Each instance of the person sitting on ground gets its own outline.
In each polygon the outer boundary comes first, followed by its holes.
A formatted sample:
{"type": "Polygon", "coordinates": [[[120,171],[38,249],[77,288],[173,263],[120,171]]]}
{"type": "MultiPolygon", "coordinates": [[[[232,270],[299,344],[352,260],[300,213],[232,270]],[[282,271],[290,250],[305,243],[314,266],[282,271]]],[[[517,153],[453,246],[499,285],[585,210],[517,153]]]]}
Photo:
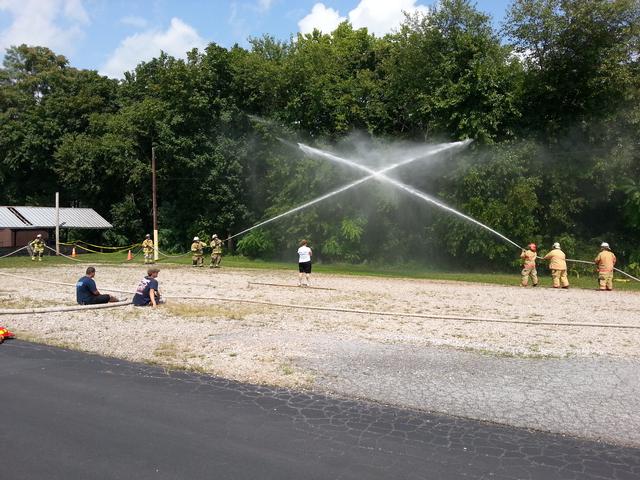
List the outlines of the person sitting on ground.
{"type": "Polygon", "coordinates": [[[161,303],[160,299],[159,286],[157,279],[158,274],[160,270],[157,268],[149,268],[147,272],[147,276],[142,279],[137,287],[136,292],[131,302],[136,306],[145,306],[150,305],[154,307],[161,303]]]}
{"type": "Polygon", "coordinates": [[[86,271],[86,275],[79,279],[76,284],[76,291],[77,303],[81,305],[85,305],[102,304],[110,302],[118,302],[117,298],[108,294],[101,294],[97,289],[95,281],[93,280],[96,271],[94,267],[88,267],[86,271]]]}
{"type": "Polygon", "coordinates": [[[310,278],[312,262],[311,263],[312,251],[307,245],[307,240],[303,239],[300,243],[300,246],[298,250],[299,260],[299,286],[310,286],[310,278]],[[303,284],[303,276],[306,276],[306,283],[303,284]]]}

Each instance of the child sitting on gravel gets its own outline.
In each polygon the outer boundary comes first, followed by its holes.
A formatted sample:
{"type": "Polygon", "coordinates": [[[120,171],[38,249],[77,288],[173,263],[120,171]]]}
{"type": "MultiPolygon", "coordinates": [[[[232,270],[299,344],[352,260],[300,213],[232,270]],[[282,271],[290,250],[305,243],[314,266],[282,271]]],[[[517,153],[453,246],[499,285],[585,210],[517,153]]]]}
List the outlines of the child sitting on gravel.
{"type": "Polygon", "coordinates": [[[160,270],[154,267],[148,269],[147,273],[148,275],[141,280],[136,290],[136,292],[132,300],[133,305],[138,306],[145,306],[150,305],[154,307],[161,303],[158,282],[156,279],[160,270]]]}

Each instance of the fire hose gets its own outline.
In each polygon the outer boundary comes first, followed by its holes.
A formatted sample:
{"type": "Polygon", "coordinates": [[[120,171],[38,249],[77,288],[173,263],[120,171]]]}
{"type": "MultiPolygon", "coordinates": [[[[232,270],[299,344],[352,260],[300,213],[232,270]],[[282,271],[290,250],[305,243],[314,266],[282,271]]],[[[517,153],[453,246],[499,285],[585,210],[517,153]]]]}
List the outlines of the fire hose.
{"type": "MultiPolygon", "coordinates": [[[[415,318],[469,322],[477,322],[519,324],[546,326],[592,327],[603,328],[640,329],[640,325],[616,324],[586,323],[556,322],[545,322],[526,320],[516,320],[448,315],[392,311],[382,311],[303,305],[254,300],[231,297],[209,296],[196,296],[180,295],[168,296],[164,295],[164,299],[191,300],[206,300],[233,303],[243,303],[283,308],[332,312],[363,314],[377,316],[391,316],[415,318]]],[[[50,311],[59,311],[54,308],[68,308],[76,310],[86,309],[75,307],[53,307],[42,312],[31,312],[38,309],[29,309],[29,311],[12,311],[0,310],[0,315],[27,313],[46,313],[50,311]]],[[[15,277],[25,280],[42,283],[41,280],[0,272],[0,275],[15,277]]],[[[108,308],[108,306],[123,306],[131,302],[123,303],[118,304],[103,304],[102,308],[108,308]]],[[[67,286],[74,284],[49,281],[49,283],[67,286]]],[[[104,289],[106,291],[123,292],[115,289],[104,289]]]]}
{"type": "Polygon", "coordinates": [[[18,309],[0,309],[0,315],[18,315],[27,314],[50,313],[60,312],[77,311],[112,308],[129,305],[131,304],[131,300],[126,300],[122,301],[91,305],[77,305],[53,307],[18,309]]]}

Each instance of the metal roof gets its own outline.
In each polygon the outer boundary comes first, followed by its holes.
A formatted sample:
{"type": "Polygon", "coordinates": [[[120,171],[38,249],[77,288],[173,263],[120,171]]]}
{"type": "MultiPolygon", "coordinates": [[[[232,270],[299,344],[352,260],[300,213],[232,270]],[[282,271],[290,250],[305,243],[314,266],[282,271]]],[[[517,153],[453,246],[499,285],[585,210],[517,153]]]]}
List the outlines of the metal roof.
{"type": "MultiPolygon", "coordinates": [[[[56,209],[52,207],[8,206],[0,206],[0,228],[22,229],[55,228],[56,224],[56,209]]],[[[91,208],[60,208],[60,228],[66,228],[89,229],[103,229],[112,228],[112,225],[91,208]]]]}
{"type": "Polygon", "coordinates": [[[0,207],[0,228],[25,228],[25,224],[15,215],[6,207],[0,207]]]}

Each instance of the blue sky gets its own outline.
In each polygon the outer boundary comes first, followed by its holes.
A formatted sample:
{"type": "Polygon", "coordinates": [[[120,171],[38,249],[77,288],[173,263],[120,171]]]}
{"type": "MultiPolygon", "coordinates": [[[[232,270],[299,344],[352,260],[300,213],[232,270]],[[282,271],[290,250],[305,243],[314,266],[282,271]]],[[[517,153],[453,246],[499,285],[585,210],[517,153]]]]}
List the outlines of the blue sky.
{"type": "MultiPolygon", "coordinates": [[[[97,70],[101,73],[113,77],[121,77],[123,72],[134,68],[137,63],[155,56],[162,50],[180,58],[193,47],[202,47],[212,41],[227,48],[236,43],[246,47],[248,38],[269,34],[285,41],[290,35],[318,28],[328,33],[342,20],[349,20],[357,28],[365,26],[380,36],[398,26],[404,11],[426,11],[435,2],[419,0],[301,0],[294,1],[278,0],[71,0],[0,0],[0,50],[2,55],[8,46],[24,43],[47,46],[56,52],[67,56],[73,66],[97,70]]],[[[476,3],[478,9],[491,15],[498,27],[511,0],[481,0],[476,3]]]]}

